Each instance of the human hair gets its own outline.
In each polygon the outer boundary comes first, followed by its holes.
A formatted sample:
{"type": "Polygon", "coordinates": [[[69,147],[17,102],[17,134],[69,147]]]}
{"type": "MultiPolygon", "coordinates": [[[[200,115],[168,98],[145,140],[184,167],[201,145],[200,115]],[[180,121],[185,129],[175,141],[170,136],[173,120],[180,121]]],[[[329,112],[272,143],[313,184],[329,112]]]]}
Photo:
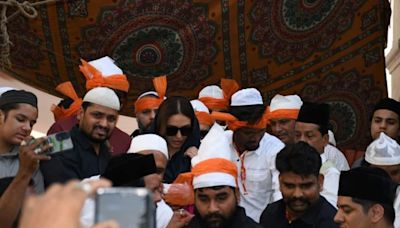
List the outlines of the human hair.
{"type": "Polygon", "coordinates": [[[328,134],[329,126],[323,125],[318,125],[318,130],[321,134],[323,136],[327,134],[328,134]]]}
{"type": "Polygon", "coordinates": [[[276,161],[276,168],[280,173],[291,172],[302,176],[306,176],[313,175],[318,177],[319,173],[322,163],[320,155],[316,150],[316,149],[305,142],[301,141],[293,144],[288,144],[277,154],[276,161]]]}
{"type": "Polygon", "coordinates": [[[127,100],[128,96],[128,93],[124,91],[116,89],[110,88],[111,89],[114,91],[118,98],[120,102],[120,105],[124,105],[127,100]]]}
{"type": "Polygon", "coordinates": [[[6,120],[8,115],[9,111],[17,109],[20,107],[19,103],[8,103],[10,104],[6,104],[0,107],[0,110],[3,112],[5,117],[4,116],[4,121],[6,120]]]}
{"type": "Polygon", "coordinates": [[[356,198],[357,197],[352,197],[352,200],[353,202],[361,205],[365,214],[368,213],[369,209],[374,205],[377,204],[381,205],[384,209],[384,214],[383,218],[390,224],[393,224],[395,219],[395,211],[393,205],[391,205],[384,203],[380,203],[368,200],[356,198]]]}
{"type": "Polygon", "coordinates": [[[84,111],[86,111],[86,109],[92,105],[93,105],[93,103],[85,101],[84,101],[81,106],[84,111]]]}
{"type": "Polygon", "coordinates": [[[236,117],[239,121],[246,121],[251,124],[254,124],[260,121],[265,111],[265,105],[249,105],[245,106],[231,106],[229,109],[229,113],[236,117]]]}
{"type": "Polygon", "coordinates": [[[74,100],[70,98],[67,98],[63,99],[56,105],[61,108],[68,109],[74,101],[74,100]]]}
{"type": "Polygon", "coordinates": [[[166,135],[166,129],[168,121],[168,119],[172,116],[177,114],[181,114],[187,117],[191,120],[191,124],[193,128],[194,126],[194,120],[196,119],[195,116],[193,108],[190,102],[187,98],[180,96],[173,96],[169,97],[165,100],[163,102],[159,107],[158,112],[155,119],[155,133],[161,135],[159,136],[165,137],[166,135]]]}

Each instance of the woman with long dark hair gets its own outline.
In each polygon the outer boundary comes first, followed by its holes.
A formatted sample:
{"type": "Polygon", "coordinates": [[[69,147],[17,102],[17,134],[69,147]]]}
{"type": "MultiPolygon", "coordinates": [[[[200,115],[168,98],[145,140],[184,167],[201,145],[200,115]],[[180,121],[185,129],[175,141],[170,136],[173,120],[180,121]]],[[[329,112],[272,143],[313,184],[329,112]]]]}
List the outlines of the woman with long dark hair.
{"type": "Polygon", "coordinates": [[[169,157],[170,158],[168,162],[164,177],[164,182],[169,183],[173,182],[177,176],[181,173],[190,171],[191,167],[191,158],[200,144],[200,134],[199,125],[190,102],[187,98],[179,96],[173,96],[167,98],[160,106],[157,114],[153,123],[154,134],[155,133],[163,137],[167,142],[169,157]]]}

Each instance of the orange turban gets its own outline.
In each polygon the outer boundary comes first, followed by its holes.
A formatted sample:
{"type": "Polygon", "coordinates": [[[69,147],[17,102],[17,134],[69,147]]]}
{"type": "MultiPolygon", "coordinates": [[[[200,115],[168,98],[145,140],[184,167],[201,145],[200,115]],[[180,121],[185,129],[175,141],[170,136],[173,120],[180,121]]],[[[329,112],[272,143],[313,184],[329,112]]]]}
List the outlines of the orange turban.
{"type": "Polygon", "coordinates": [[[216,120],[226,121],[228,129],[234,131],[240,128],[245,127],[253,128],[258,129],[265,129],[267,126],[269,118],[268,117],[268,110],[267,108],[262,117],[261,120],[254,124],[251,124],[246,121],[241,121],[239,120],[234,116],[228,113],[216,112],[212,112],[211,116],[216,120]]]}
{"type": "Polygon", "coordinates": [[[55,90],[66,96],[72,99],[73,101],[69,108],[64,108],[53,104],[51,108],[52,113],[53,112],[55,120],[57,121],[64,118],[69,117],[76,114],[82,104],[82,99],[78,97],[74,88],[71,82],[67,81],[58,85],[55,90]]]}
{"type": "MultiPolygon", "coordinates": [[[[236,164],[226,159],[222,158],[211,158],[200,162],[193,167],[191,172],[181,173],[174,182],[173,184],[186,184],[196,188],[196,182],[200,182],[198,184],[207,186],[228,185],[237,187],[237,177],[238,173],[236,164]],[[209,174],[206,179],[202,179],[201,175],[209,174]],[[223,176],[217,174],[228,174],[222,179],[223,176]],[[213,178],[212,174],[216,174],[215,178],[213,178]]],[[[188,198],[178,197],[182,194],[177,194],[175,192],[174,196],[166,194],[165,200],[169,203],[173,205],[181,205],[179,206],[189,205],[194,203],[194,197],[188,198]]]]}
{"type": "Polygon", "coordinates": [[[113,89],[120,90],[126,92],[130,91],[129,90],[129,83],[125,75],[123,74],[117,74],[104,77],[101,72],[84,60],[82,58],[81,61],[82,65],[79,66],[80,71],[82,72],[86,79],[86,89],[89,90],[96,87],[107,87],[113,89]]]}
{"type": "Polygon", "coordinates": [[[231,97],[239,88],[239,86],[235,80],[229,79],[221,79],[221,86],[223,93],[224,98],[204,97],[199,97],[198,100],[199,100],[205,104],[208,108],[212,110],[215,109],[228,109],[229,105],[229,101],[231,97]]]}
{"type": "Polygon", "coordinates": [[[164,100],[167,88],[167,78],[164,74],[164,76],[161,76],[153,78],[153,84],[156,91],[158,95],[158,98],[154,97],[147,96],[141,97],[138,98],[135,103],[135,112],[137,113],[147,109],[157,109],[164,100]]]}

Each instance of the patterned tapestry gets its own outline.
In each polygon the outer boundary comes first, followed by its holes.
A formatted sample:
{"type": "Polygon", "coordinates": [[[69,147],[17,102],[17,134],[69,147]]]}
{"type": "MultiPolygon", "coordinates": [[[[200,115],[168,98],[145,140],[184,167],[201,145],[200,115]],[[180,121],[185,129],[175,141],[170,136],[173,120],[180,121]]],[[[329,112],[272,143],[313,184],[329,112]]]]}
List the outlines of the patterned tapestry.
{"type": "Polygon", "coordinates": [[[12,66],[6,70],[19,79],[33,86],[59,96],[53,89],[59,83],[70,79],[80,94],[84,94],[84,79],[78,68],[80,58],[91,60],[107,55],[111,56],[127,75],[131,84],[128,107],[123,110],[123,114],[133,115],[133,102],[139,94],[152,88],[151,77],[168,74],[168,95],[180,95],[195,98],[202,87],[212,84],[219,84],[221,78],[233,78],[243,87],[255,87],[261,90],[267,102],[276,94],[299,94],[304,100],[326,102],[332,106],[332,125],[340,148],[357,148],[364,149],[369,141],[369,120],[373,104],[383,97],[387,96],[383,54],[390,10],[387,0],[329,0],[196,0],[70,0],[38,8],[39,16],[35,19],[29,19],[19,16],[8,23],[10,39],[13,43],[11,56],[12,66]]]}

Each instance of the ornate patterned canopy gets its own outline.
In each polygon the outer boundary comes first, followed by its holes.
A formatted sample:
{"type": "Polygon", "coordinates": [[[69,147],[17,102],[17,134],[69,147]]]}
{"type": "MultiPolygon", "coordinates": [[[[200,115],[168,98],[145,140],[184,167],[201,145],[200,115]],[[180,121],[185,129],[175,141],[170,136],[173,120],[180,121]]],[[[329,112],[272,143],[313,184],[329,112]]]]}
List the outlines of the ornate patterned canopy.
{"type": "Polygon", "coordinates": [[[210,84],[218,84],[221,78],[234,78],[244,87],[256,87],[262,91],[267,102],[276,93],[286,94],[299,93],[304,100],[327,102],[332,106],[332,123],[339,145],[343,147],[364,148],[368,141],[368,127],[369,117],[373,104],[386,95],[386,89],[383,52],[386,40],[387,20],[390,10],[387,0],[295,0],[235,1],[223,0],[215,1],[163,0],[98,0],[94,1],[80,0],[67,0],[38,8],[39,16],[32,20],[19,16],[7,24],[13,45],[11,58],[12,66],[6,70],[19,79],[31,85],[56,95],[55,86],[61,82],[71,80],[80,95],[84,93],[84,79],[78,68],[80,58],[91,60],[107,55],[111,56],[127,75],[131,84],[128,107],[124,109],[124,114],[133,115],[133,102],[141,92],[152,89],[151,78],[163,74],[168,75],[168,94],[196,97],[201,88],[210,84]]]}

